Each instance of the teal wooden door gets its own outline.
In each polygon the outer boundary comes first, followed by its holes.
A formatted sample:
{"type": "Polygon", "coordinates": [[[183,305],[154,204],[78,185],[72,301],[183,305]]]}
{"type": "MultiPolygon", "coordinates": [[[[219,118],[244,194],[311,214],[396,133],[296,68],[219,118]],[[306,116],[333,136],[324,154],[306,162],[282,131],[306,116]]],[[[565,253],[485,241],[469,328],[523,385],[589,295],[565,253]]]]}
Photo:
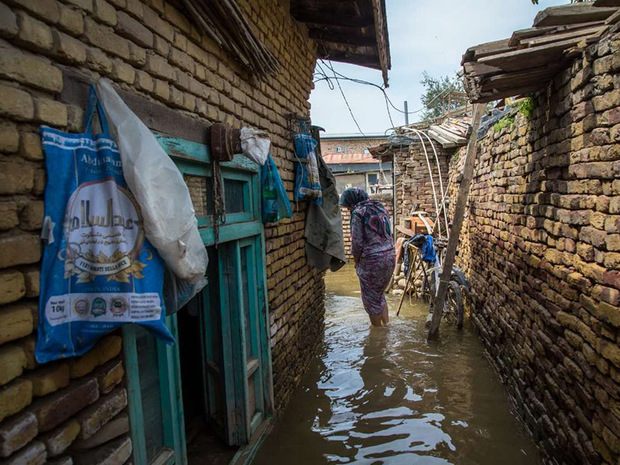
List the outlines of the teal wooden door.
{"type": "Polygon", "coordinates": [[[219,241],[216,248],[212,216],[213,211],[211,159],[207,147],[196,143],[163,137],[159,137],[159,142],[169,153],[181,171],[188,185],[197,215],[202,239],[208,249],[210,261],[208,273],[209,283],[202,293],[200,318],[203,349],[201,353],[206,413],[212,428],[230,445],[241,445],[247,443],[263,421],[273,413],[272,381],[264,261],[264,231],[260,216],[260,167],[243,156],[235,156],[232,162],[221,164],[224,203],[226,211],[225,222],[219,228],[219,241]]]}

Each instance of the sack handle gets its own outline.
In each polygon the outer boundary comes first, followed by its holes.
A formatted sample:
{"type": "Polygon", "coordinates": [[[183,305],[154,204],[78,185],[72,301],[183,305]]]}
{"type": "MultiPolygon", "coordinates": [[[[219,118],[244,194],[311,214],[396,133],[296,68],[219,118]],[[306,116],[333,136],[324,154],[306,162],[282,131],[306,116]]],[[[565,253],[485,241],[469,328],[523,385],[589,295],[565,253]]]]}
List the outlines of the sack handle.
{"type": "Polygon", "coordinates": [[[92,134],[94,119],[94,112],[96,107],[99,118],[99,120],[103,135],[109,135],[109,129],[106,116],[102,106],[98,99],[94,86],[91,86],[89,90],[89,98],[84,120],[84,132],[92,134]]]}

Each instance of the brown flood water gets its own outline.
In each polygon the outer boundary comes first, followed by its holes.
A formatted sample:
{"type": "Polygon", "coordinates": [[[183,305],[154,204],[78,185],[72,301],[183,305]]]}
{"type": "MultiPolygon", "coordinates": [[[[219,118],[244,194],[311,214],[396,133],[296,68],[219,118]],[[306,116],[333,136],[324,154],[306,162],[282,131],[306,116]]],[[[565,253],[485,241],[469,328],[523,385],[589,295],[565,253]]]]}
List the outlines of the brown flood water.
{"type": "Polygon", "coordinates": [[[461,331],[442,327],[441,341],[427,345],[424,324],[428,309],[422,305],[408,305],[406,300],[400,317],[394,317],[398,299],[390,298],[391,323],[388,328],[371,328],[360,298],[358,281],[353,268],[349,266],[337,273],[328,273],[326,277],[327,291],[326,331],[323,343],[286,410],[277,418],[275,426],[257,453],[253,465],[308,464],[495,464],[509,465],[541,463],[535,445],[511,411],[506,392],[483,354],[483,347],[468,325],[461,331]]]}

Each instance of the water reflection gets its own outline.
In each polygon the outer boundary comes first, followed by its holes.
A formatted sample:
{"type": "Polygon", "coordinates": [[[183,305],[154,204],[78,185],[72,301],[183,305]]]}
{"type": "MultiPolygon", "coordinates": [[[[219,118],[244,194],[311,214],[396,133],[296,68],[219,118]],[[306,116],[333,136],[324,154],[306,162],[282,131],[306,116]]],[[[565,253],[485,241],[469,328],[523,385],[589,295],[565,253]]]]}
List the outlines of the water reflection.
{"type": "Polygon", "coordinates": [[[440,342],[429,346],[425,341],[424,321],[427,309],[420,306],[406,306],[400,318],[394,318],[389,328],[371,328],[361,305],[355,278],[350,269],[328,277],[328,291],[326,332],[323,345],[287,409],[277,420],[275,428],[258,453],[255,464],[311,464],[334,463],[384,464],[536,464],[540,462],[534,446],[510,411],[505,392],[483,356],[482,349],[475,335],[468,331],[444,331],[440,342]]]}

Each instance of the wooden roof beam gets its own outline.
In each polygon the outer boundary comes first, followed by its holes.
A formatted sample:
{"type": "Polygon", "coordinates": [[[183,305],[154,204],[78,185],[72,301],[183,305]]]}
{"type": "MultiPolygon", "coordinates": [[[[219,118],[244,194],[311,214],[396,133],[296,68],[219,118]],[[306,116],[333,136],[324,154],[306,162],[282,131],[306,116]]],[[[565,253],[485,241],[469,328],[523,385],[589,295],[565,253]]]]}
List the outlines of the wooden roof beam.
{"type": "Polygon", "coordinates": [[[369,37],[359,34],[359,29],[356,29],[355,32],[345,33],[338,31],[315,29],[312,28],[308,30],[309,37],[319,42],[340,44],[349,45],[371,47],[377,44],[374,37],[369,37]]]}
{"type": "Polygon", "coordinates": [[[610,8],[594,7],[592,3],[577,3],[569,5],[550,7],[538,13],[534,21],[533,27],[541,27],[581,23],[592,21],[604,21],[616,11],[616,8],[610,8]]]}
{"type": "Polygon", "coordinates": [[[370,17],[357,16],[353,17],[349,16],[347,17],[337,16],[334,12],[324,11],[300,10],[292,7],[291,10],[292,16],[298,21],[305,23],[309,23],[318,24],[323,26],[336,27],[348,27],[355,28],[372,27],[374,24],[374,19],[370,17]]]}

